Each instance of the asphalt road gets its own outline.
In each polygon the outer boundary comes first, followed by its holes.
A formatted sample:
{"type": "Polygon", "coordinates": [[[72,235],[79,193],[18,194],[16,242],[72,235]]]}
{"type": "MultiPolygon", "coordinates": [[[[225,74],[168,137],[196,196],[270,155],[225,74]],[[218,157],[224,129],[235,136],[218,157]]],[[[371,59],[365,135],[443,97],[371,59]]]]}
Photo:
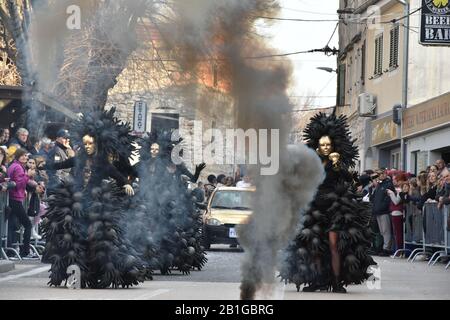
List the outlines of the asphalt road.
{"type": "MultiPolygon", "coordinates": [[[[24,261],[16,264],[15,270],[0,274],[0,300],[15,299],[35,299],[66,300],[71,299],[158,300],[235,300],[239,299],[241,275],[240,266],[244,253],[237,249],[231,249],[226,246],[213,246],[207,256],[209,260],[203,271],[194,271],[189,275],[182,275],[176,271],[166,277],[155,273],[154,280],[129,289],[117,289],[95,290],[91,289],[77,290],[70,290],[66,288],[51,288],[46,285],[49,266],[38,262],[24,261]]],[[[317,299],[326,300],[335,299],[346,300],[375,299],[450,299],[450,269],[445,271],[443,263],[439,263],[434,266],[428,266],[425,261],[418,261],[410,263],[403,259],[398,259],[375,257],[379,265],[377,281],[355,286],[348,286],[348,294],[318,293],[298,293],[294,285],[277,282],[257,295],[257,299],[313,300],[317,299]]]]}

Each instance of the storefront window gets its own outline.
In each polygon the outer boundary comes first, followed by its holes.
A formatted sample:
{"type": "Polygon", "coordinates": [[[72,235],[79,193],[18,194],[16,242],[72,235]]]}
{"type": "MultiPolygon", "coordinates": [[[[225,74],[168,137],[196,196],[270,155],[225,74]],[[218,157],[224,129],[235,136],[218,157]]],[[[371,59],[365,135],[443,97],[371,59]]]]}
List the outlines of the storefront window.
{"type": "Polygon", "coordinates": [[[391,154],[391,158],[390,167],[393,169],[399,169],[400,167],[400,152],[396,152],[391,154]]]}

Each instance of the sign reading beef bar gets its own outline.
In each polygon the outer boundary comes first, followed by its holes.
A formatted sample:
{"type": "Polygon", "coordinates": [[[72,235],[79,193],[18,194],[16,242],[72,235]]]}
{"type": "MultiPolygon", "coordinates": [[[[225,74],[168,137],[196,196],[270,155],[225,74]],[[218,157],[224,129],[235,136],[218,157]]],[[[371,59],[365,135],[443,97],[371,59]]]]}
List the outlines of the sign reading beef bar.
{"type": "Polygon", "coordinates": [[[422,0],[421,28],[420,43],[424,45],[450,45],[450,0],[422,0]]]}

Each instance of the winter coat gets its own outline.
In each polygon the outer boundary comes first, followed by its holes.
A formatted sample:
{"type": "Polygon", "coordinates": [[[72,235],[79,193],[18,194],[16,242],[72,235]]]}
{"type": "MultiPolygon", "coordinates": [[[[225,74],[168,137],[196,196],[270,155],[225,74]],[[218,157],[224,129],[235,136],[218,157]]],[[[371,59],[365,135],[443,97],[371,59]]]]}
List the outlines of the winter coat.
{"type": "Polygon", "coordinates": [[[9,191],[10,199],[17,201],[23,201],[26,196],[26,187],[29,181],[29,177],[23,165],[19,161],[15,160],[8,169],[8,175],[11,181],[15,182],[16,186],[15,188],[9,191]]]}
{"type": "MultiPolygon", "coordinates": [[[[445,191],[443,197],[443,204],[446,205],[450,205],[450,184],[446,184],[444,190],[445,188],[445,191]]],[[[450,214],[449,216],[449,223],[450,221],[450,214]]]]}
{"type": "Polygon", "coordinates": [[[390,198],[391,198],[391,202],[389,206],[389,210],[390,210],[392,216],[398,216],[402,214],[404,209],[401,197],[400,196],[400,190],[398,187],[395,192],[393,194],[389,194],[390,198]]]}
{"type": "MultiPolygon", "coordinates": [[[[41,201],[39,196],[37,192],[36,191],[32,191],[29,199],[27,215],[31,217],[35,217],[39,214],[40,210],[41,201]]],[[[37,188],[31,188],[35,190],[37,188]]]]}
{"type": "Polygon", "coordinates": [[[35,150],[32,146],[27,143],[24,143],[16,137],[13,137],[8,143],[8,147],[15,144],[20,146],[20,148],[24,149],[28,152],[32,154],[35,154],[35,150]]]}
{"type": "Polygon", "coordinates": [[[436,196],[437,186],[433,186],[424,194],[422,196],[417,206],[421,211],[426,201],[430,199],[433,200],[435,200],[436,196]]]}
{"type": "Polygon", "coordinates": [[[370,200],[373,204],[372,211],[374,215],[380,215],[389,214],[390,212],[389,205],[390,207],[391,200],[387,192],[387,188],[395,192],[395,189],[393,184],[390,179],[386,179],[379,183],[371,196],[370,200]]]}
{"type": "Polygon", "coordinates": [[[6,178],[8,177],[7,172],[7,171],[6,167],[2,166],[0,166],[0,183],[1,183],[5,182],[5,178],[6,178]]]}
{"type": "Polygon", "coordinates": [[[409,193],[405,192],[401,192],[400,191],[399,196],[401,200],[401,203],[405,205],[406,204],[407,204],[411,201],[411,197],[410,197],[409,193]]]}
{"type": "MultiPolygon", "coordinates": [[[[67,152],[67,148],[58,142],[56,142],[55,146],[49,151],[48,155],[47,164],[52,165],[59,163],[61,163],[69,159],[68,153],[67,152]]],[[[48,188],[53,189],[62,182],[65,178],[69,177],[71,172],[71,168],[65,168],[55,171],[51,171],[47,172],[49,179],[48,188]]]]}

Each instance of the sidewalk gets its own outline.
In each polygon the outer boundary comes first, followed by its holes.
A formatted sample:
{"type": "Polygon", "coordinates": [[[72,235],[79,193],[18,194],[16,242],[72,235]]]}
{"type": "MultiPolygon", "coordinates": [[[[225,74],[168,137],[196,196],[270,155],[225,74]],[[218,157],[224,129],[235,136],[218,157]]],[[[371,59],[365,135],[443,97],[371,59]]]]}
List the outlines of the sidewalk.
{"type": "MultiPolygon", "coordinates": [[[[0,300],[7,299],[63,299],[115,299],[162,300],[238,300],[240,295],[240,282],[216,282],[212,279],[205,282],[193,279],[206,274],[203,272],[194,272],[191,278],[173,275],[171,282],[160,276],[155,276],[153,281],[148,281],[133,288],[113,290],[112,289],[100,290],[87,289],[83,290],[71,290],[64,288],[51,288],[47,286],[49,265],[31,263],[27,264],[18,263],[16,269],[8,275],[0,275],[0,300]]],[[[294,300],[433,300],[450,300],[450,270],[445,270],[445,265],[441,263],[429,267],[426,261],[408,262],[404,259],[394,259],[387,257],[374,257],[379,266],[375,277],[375,281],[367,282],[361,285],[354,285],[347,287],[348,294],[327,293],[323,292],[309,293],[297,292],[294,284],[285,285],[278,281],[274,284],[272,293],[266,295],[262,293],[258,294],[257,299],[294,300]]],[[[235,268],[229,272],[239,272],[239,268],[235,268]]]]}
{"type": "Polygon", "coordinates": [[[3,273],[11,271],[15,268],[15,266],[14,262],[6,260],[0,260],[0,273],[3,273]]]}

